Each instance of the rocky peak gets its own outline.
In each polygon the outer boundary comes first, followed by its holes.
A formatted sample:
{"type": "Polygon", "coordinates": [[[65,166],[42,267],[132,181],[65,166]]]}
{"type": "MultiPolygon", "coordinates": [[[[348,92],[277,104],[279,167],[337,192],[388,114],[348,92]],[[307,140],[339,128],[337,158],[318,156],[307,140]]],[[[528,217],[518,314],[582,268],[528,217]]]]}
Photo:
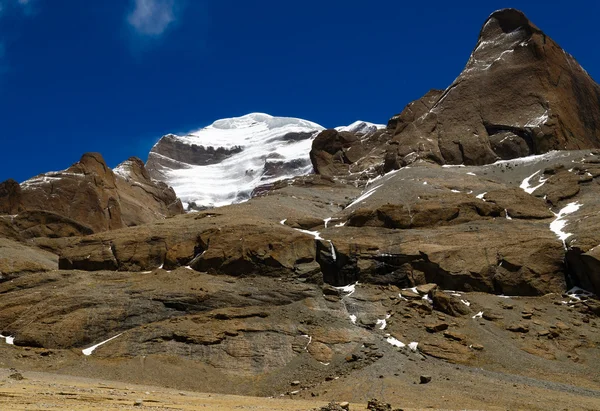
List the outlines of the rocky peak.
{"type": "Polygon", "coordinates": [[[120,164],[114,169],[114,173],[127,180],[132,179],[136,181],[151,181],[151,177],[146,168],[144,162],[140,158],[136,157],[130,157],[129,159],[120,164]]]}
{"type": "Polygon", "coordinates": [[[443,93],[429,92],[421,99],[408,105],[401,114],[392,118],[387,126],[395,133],[387,155],[410,159],[423,158],[442,164],[459,164],[478,165],[491,163],[500,159],[509,159],[556,150],[568,150],[600,147],[600,87],[573,58],[525,17],[522,12],[512,9],[505,9],[493,13],[484,24],[478,41],[463,72],[443,93]]]}
{"type": "Polygon", "coordinates": [[[117,175],[109,168],[101,155],[97,153],[85,153],[79,161],[63,171],[44,173],[19,184],[12,179],[0,184],[0,213],[14,215],[10,222],[24,238],[49,236],[56,237],[88,234],[145,223],[184,212],[181,205],[172,189],[164,184],[152,181],[141,160],[133,157],[117,167],[117,175]]]}

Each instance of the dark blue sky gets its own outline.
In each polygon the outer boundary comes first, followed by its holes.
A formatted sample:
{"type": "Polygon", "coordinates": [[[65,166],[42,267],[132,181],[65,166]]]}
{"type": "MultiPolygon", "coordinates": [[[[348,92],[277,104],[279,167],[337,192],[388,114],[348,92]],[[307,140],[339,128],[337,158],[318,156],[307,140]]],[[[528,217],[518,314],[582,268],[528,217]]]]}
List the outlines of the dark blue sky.
{"type": "Polygon", "coordinates": [[[150,149],[162,134],[198,129],[217,119],[257,112],[305,118],[328,127],[348,124],[358,119],[382,123],[431,88],[446,88],[463,68],[475,44],[482,24],[493,10],[507,6],[522,9],[532,21],[572,54],[596,80],[600,79],[600,62],[598,24],[600,9],[597,1],[438,1],[408,2],[400,1],[306,0],[299,2],[264,0],[0,0],[0,129],[1,141],[0,182],[10,177],[20,181],[45,171],[65,169],[87,151],[100,151],[112,167],[134,154],[145,160],[150,149]]]}

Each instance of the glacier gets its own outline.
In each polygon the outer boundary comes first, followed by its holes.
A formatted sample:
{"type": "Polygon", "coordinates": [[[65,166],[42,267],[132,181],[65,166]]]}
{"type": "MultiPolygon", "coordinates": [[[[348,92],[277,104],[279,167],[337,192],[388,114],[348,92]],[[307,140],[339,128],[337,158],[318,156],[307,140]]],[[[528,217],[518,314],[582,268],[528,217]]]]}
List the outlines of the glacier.
{"type": "MultiPolygon", "coordinates": [[[[165,182],[173,188],[187,210],[218,207],[248,200],[257,187],[272,184],[277,181],[308,174],[313,171],[309,155],[313,139],[326,128],[316,123],[302,119],[287,117],[276,117],[263,113],[251,113],[244,116],[218,120],[206,127],[182,136],[171,134],[162,137],[151,150],[146,166],[152,178],[165,182]]],[[[385,126],[367,122],[357,121],[348,126],[339,127],[335,130],[363,133],[374,131],[385,126]]]]}

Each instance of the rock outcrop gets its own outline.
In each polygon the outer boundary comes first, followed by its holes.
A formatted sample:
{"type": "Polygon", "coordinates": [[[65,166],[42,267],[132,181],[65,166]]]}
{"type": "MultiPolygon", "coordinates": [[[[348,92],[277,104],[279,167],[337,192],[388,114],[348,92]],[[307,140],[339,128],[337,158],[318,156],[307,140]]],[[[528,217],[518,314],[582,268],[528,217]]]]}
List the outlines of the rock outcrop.
{"type": "Polygon", "coordinates": [[[364,181],[381,170],[388,172],[421,159],[441,164],[480,165],[557,150],[580,150],[600,147],[600,87],[574,59],[525,17],[522,12],[512,9],[505,9],[493,13],[484,24],[477,43],[464,70],[446,90],[432,90],[420,99],[408,104],[402,112],[389,120],[386,131],[380,131],[366,139],[369,148],[365,151],[365,137],[358,138],[351,133],[339,133],[329,130],[317,137],[311,152],[311,159],[316,172],[323,175],[355,178],[355,173],[368,171],[364,181]]]}
{"type": "Polygon", "coordinates": [[[83,155],[80,161],[63,171],[46,173],[28,180],[19,185],[10,180],[3,183],[0,189],[0,213],[13,215],[12,222],[16,229],[26,238],[45,236],[56,237],[83,235],[141,224],[182,213],[183,209],[173,190],[163,183],[151,180],[141,160],[133,158],[118,166],[116,174],[108,167],[100,154],[88,153],[83,155]]]}
{"type": "Polygon", "coordinates": [[[492,14],[484,24],[477,44],[464,70],[452,84],[442,93],[435,91],[429,93],[416,104],[411,104],[387,125],[395,132],[388,153],[403,158],[413,153],[441,164],[458,164],[477,165],[556,150],[573,150],[600,147],[600,87],[575,60],[525,17],[522,12],[512,9],[504,9],[492,14]]]}

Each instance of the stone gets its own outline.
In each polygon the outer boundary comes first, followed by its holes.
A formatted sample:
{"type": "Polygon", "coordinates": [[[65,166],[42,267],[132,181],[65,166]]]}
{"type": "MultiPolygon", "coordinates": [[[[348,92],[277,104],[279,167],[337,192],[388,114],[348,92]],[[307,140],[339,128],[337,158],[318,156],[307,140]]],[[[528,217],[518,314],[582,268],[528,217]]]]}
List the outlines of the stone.
{"type": "Polygon", "coordinates": [[[400,293],[402,297],[403,297],[410,300],[418,300],[422,299],[422,295],[418,293],[416,293],[411,290],[402,290],[400,293]]]}
{"type": "Polygon", "coordinates": [[[432,377],[429,375],[421,375],[420,378],[420,384],[427,384],[431,382],[432,381],[432,377]]]}
{"type": "Polygon", "coordinates": [[[437,291],[433,290],[431,294],[433,305],[434,310],[439,311],[452,316],[455,317],[461,316],[470,313],[470,309],[459,300],[456,298],[441,291],[437,291]]]}
{"type": "Polygon", "coordinates": [[[422,353],[437,358],[443,359],[452,363],[460,364],[468,362],[473,356],[473,352],[460,343],[447,341],[425,341],[419,344],[419,348],[422,353]]]}
{"type": "Polygon", "coordinates": [[[14,372],[7,377],[14,380],[20,381],[25,379],[21,373],[19,372],[14,372]]]}
{"type": "Polygon", "coordinates": [[[466,335],[455,331],[445,331],[443,335],[444,335],[444,337],[449,339],[461,342],[465,342],[467,339],[466,335]]]}
{"type": "Polygon", "coordinates": [[[443,331],[448,329],[449,325],[447,323],[443,322],[437,322],[439,323],[426,324],[425,327],[427,331],[431,333],[435,333],[443,331]]]}
{"type": "Polygon", "coordinates": [[[367,410],[372,411],[391,411],[392,409],[391,404],[385,403],[376,399],[371,399],[370,401],[369,399],[367,406],[367,410]]]}
{"type": "Polygon", "coordinates": [[[324,363],[328,363],[332,360],[333,352],[330,347],[325,344],[316,341],[310,343],[307,349],[313,358],[318,361],[324,363]]]}
{"type": "Polygon", "coordinates": [[[483,313],[482,318],[483,318],[488,321],[497,321],[503,319],[503,316],[502,316],[491,311],[485,310],[483,313]]]}
{"type": "Polygon", "coordinates": [[[437,288],[437,284],[430,283],[432,284],[427,284],[415,286],[417,291],[420,295],[428,295],[430,292],[436,288],[437,288]]]}
{"type": "Polygon", "coordinates": [[[528,333],[529,331],[529,327],[527,324],[521,323],[516,323],[505,326],[507,330],[512,332],[519,333],[528,333]]]}

